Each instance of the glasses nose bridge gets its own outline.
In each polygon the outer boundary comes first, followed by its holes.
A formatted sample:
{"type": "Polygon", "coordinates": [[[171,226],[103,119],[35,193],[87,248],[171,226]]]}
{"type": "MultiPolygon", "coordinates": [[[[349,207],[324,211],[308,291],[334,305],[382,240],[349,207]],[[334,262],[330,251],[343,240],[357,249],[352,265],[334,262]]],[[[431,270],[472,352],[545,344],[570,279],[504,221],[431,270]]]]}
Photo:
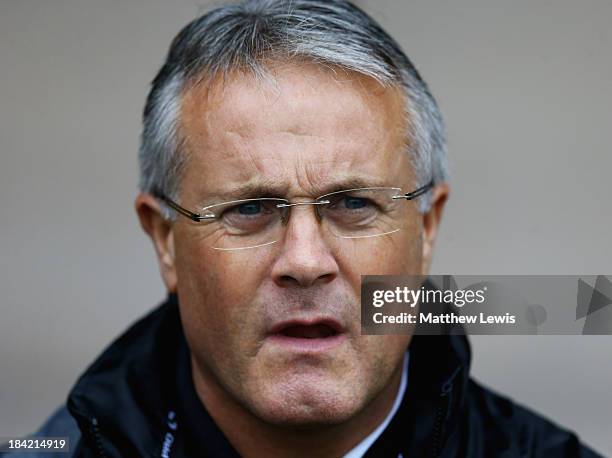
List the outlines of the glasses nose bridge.
{"type": "Polygon", "coordinates": [[[314,206],[314,214],[318,224],[321,222],[323,217],[322,212],[319,210],[326,205],[330,203],[330,201],[325,199],[320,200],[314,199],[316,200],[304,201],[292,202],[288,202],[277,204],[277,208],[281,211],[281,220],[284,226],[288,226],[291,215],[291,211],[293,207],[301,207],[314,206]]]}
{"type": "Polygon", "coordinates": [[[318,206],[319,205],[325,205],[331,203],[327,200],[317,200],[313,201],[297,202],[292,202],[282,203],[277,205],[277,208],[286,208],[295,206],[310,205],[318,206]]]}

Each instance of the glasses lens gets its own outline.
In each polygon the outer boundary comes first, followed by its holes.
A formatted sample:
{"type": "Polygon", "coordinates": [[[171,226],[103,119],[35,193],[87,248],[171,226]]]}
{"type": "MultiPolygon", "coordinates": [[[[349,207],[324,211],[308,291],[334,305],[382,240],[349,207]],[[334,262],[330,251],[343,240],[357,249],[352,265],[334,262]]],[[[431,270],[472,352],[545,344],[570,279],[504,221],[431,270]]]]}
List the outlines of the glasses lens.
{"type": "Polygon", "coordinates": [[[324,220],[329,227],[330,232],[339,237],[346,238],[359,238],[379,236],[393,233],[399,231],[405,224],[408,215],[406,202],[402,200],[394,200],[393,197],[401,194],[401,190],[397,188],[371,188],[369,189],[359,189],[337,192],[321,197],[320,201],[329,201],[328,205],[322,205],[319,209],[324,220]]]}
{"type": "Polygon", "coordinates": [[[230,250],[250,248],[274,243],[279,237],[282,226],[282,218],[284,209],[277,206],[281,204],[286,204],[286,200],[269,198],[251,199],[239,200],[208,207],[206,212],[213,213],[216,217],[216,232],[212,246],[217,249],[224,250],[230,250]]]}

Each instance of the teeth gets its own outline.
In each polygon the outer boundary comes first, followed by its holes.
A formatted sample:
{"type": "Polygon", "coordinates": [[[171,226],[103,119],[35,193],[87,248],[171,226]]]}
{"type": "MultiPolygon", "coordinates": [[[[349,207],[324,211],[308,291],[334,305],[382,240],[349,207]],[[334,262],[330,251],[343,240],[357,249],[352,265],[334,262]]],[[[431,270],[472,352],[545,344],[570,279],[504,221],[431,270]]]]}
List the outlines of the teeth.
{"type": "Polygon", "coordinates": [[[313,325],[307,326],[301,325],[297,325],[286,328],[281,333],[289,337],[314,339],[319,338],[325,338],[334,335],[335,331],[327,325],[313,325]]]}

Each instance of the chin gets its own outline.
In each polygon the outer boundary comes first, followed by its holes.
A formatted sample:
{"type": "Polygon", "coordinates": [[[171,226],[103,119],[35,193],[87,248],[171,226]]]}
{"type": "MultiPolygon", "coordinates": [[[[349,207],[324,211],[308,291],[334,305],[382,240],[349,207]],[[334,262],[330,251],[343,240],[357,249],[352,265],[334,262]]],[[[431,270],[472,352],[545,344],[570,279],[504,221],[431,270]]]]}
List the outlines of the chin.
{"type": "Polygon", "coordinates": [[[342,423],[350,419],[363,407],[365,400],[358,387],[332,380],[313,379],[305,378],[301,380],[295,378],[276,383],[268,382],[252,404],[251,409],[255,415],[268,423],[283,426],[305,428],[342,423]]]}

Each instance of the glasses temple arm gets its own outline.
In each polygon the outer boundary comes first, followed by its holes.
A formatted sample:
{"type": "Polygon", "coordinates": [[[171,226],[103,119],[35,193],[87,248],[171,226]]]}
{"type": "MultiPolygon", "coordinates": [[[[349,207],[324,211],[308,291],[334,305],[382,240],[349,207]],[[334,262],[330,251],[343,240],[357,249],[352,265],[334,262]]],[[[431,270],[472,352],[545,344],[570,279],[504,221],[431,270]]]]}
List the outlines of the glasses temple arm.
{"type": "Polygon", "coordinates": [[[402,196],[407,200],[411,200],[416,198],[424,194],[431,189],[434,185],[434,180],[432,179],[429,183],[411,192],[407,193],[402,196]]]}
{"type": "Polygon", "coordinates": [[[155,195],[170,207],[174,210],[196,222],[199,222],[206,219],[212,219],[209,217],[205,216],[189,211],[161,193],[156,193],[155,195]]]}

